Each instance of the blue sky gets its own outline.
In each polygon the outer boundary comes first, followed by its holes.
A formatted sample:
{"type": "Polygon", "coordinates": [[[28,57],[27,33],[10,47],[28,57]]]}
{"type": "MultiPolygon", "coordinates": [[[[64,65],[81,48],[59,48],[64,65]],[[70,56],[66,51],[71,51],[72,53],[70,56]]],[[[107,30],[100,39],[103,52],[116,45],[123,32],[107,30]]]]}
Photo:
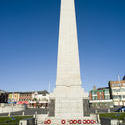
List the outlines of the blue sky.
{"type": "MultiPolygon", "coordinates": [[[[0,0],[0,89],[8,91],[27,91],[48,89],[48,84],[50,80],[51,86],[51,92],[55,86],[56,76],[57,54],[58,36],[59,28],[60,0],[0,0]]],[[[75,0],[76,5],[77,25],[78,30],[79,50],[80,55],[81,75],[83,86],[87,92],[89,90],[95,85],[98,87],[103,87],[107,86],[109,80],[117,80],[118,71],[119,72],[121,79],[125,73],[125,20],[125,0],[75,0]]]]}

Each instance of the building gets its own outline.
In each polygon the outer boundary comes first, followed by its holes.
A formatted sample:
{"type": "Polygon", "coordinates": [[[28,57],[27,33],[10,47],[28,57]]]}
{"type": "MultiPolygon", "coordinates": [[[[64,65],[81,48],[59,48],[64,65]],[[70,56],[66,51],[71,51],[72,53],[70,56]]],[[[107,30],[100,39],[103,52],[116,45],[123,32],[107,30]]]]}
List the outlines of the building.
{"type": "Polygon", "coordinates": [[[30,107],[34,107],[43,108],[47,108],[48,107],[49,99],[49,93],[45,90],[43,91],[39,91],[32,93],[32,100],[30,102],[30,107]]]}
{"type": "Polygon", "coordinates": [[[32,99],[32,93],[34,92],[19,92],[20,94],[18,104],[29,104],[29,100],[30,102],[32,99]]]}
{"type": "Polygon", "coordinates": [[[113,103],[111,99],[110,98],[110,94],[109,87],[100,88],[96,89],[94,86],[93,91],[92,89],[89,93],[89,99],[90,107],[97,108],[108,108],[113,106],[113,103]]]}
{"type": "Polygon", "coordinates": [[[124,75],[123,80],[125,80],[125,76],[124,75]]]}
{"type": "Polygon", "coordinates": [[[0,103],[7,103],[8,101],[8,93],[2,90],[0,90],[0,103]]]}
{"type": "Polygon", "coordinates": [[[20,93],[18,92],[8,92],[8,103],[17,103],[19,101],[20,93]]]}
{"type": "Polygon", "coordinates": [[[109,86],[111,95],[110,96],[112,100],[113,98],[113,102],[115,106],[125,105],[125,79],[124,81],[125,77],[125,75],[123,79],[124,80],[118,81],[109,81],[109,86]]]}
{"type": "Polygon", "coordinates": [[[8,94],[7,99],[8,103],[21,104],[27,104],[27,106],[31,107],[29,106],[36,107],[36,103],[40,103],[39,104],[41,103],[41,105],[40,105],[41,107],[43,102],[45,106],[45,104],[48,105],[49,95],[49,94],[45,89],[44,91],[40,91],[34,92],[33,91],[29,92],[8,92],[8,94]]]}
{"type": "Polygon", "coordinates": [[[48,107],[49,98],[49,94],[45,89],[44,91],[40,91],[32,92],[34,91],[28,92],[19,92],[19,99],[17,103],[18,104],[26,104],[29,108],[33,108],[34,106],[34,108],[39,107],[48,107]]]}

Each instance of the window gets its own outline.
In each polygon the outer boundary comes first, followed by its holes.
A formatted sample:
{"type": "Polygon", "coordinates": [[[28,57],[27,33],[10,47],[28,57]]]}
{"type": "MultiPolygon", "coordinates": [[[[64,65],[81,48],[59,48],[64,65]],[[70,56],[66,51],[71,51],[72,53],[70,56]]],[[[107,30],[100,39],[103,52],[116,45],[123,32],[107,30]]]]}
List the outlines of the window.
{"type": "Polygon", "coordinates": [[[105,97],[105,100],[109,100],[110,98],[109,94],[108,96],[107,94],[105,97]]]}
{"type": "Polygon", "coordinates": [[[92,91],[92,93],[93,95],[97,94],[96,91],[92,91]]]}
{"type": "Polygon", "coordinates": [[[115,93],[116,92],[120,92],[120,88],[118,89],[113,89],[111,90],[115,93]]]}
{"type": "Polygon", "coordinates": [[[94,100],[97,100],[97,96],[95,96],[91,98],[94,100]]]}
{"type": "Polygon", "coordinates": [[[125,92],[125,88],[121,88],[121,90],[120,88],[121,92],[125,92]]]}
{"type": "Polygon", "coordinates": [[[109,94],[109,89],[106,89],[105,92],[105,94],[109,94]]]}
{"type": "Polygon", "coordinates": [[[120,95],[115,95],[114,94],[113,99],[121,99],[123,97],[120,95]]]}

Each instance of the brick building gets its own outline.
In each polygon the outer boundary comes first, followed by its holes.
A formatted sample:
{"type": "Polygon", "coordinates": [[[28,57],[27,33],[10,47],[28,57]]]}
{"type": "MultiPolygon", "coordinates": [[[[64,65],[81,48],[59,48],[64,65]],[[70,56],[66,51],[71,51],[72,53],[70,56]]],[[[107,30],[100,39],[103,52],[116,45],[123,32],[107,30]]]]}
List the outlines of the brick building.
{"type": "Polygon", "coordinates": [[[99,89],[93,88],[94,89],[90,91],[89,94],[89,98],[90,106],[96,108],[106,108],[114,106],[113,105],[113,103],[111,99],[110,100],[110,96],[109,87],[106,87],[102,88],[97,88],[99,89]]]}
{"type": "Polygon", "coordinates": [[[29,104],[29,101],[33,100],[32,99],[32,93],[34,92],[20,92],[20,94],[18,104],[29,104]]]}

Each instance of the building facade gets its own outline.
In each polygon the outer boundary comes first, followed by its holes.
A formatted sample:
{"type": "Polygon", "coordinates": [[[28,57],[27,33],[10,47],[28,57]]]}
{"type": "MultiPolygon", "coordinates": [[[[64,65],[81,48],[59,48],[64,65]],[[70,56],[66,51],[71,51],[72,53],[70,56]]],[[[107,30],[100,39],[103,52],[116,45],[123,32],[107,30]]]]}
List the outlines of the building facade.
{"type": "Polygon", "coordinates": [[[125,80],[125,76],[124,75],[123,80],[125,80]]]}
{"type": "Polygon", "coordinates": [[[17,103],[19,101],[20,93],[18,92],[8,92],[8,103],[17,103]]]}
{"type": "Polygon", "coordinates": [[[99,88],[97,89],[95,88],[89,92],[89,102],[91,107],[96,108],[108,108],[113,106],[113,103],[111,99],[110,98],[110,92],[108,87],[103,87],[105,88],[99,88]]]}
{"type": "Polygon", "coordinates": [[[48,108],[49,98],[49,93],[46,91],[40,91],[32,93],[32,100],[30,102],[30,107],[44,108],[48,108]]]}
{"type": "Polygon", "coordinates": [[[110,94],[111,99],[113,99],[114,106],[118,106],[123,105],[125,106],[125,81],[123,77],[123,80],[119,81],[109,81],[109,85],[111,96],[110,94]]]}
{"type": "Polygon", "coordinates": [[[8,93],[4,91],[0,90],[0,103],[7,103],[8,101],[8,93]]]}
{"type": "Polygon", "coordinates": [[[20,94],[18,104],[29,104],[29,103],[32,99],[32,93],[34,92],[20,92],[20,94]]]}

